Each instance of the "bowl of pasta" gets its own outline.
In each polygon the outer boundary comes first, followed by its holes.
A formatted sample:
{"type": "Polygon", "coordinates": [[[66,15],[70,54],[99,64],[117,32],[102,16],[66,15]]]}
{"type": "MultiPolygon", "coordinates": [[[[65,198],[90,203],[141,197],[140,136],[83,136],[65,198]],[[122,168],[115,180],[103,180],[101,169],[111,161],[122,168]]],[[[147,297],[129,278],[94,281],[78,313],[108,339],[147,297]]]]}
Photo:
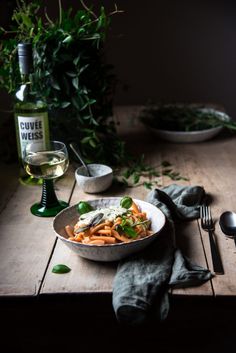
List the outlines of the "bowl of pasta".
{"type": "Polygon", "coordinates": [[[91,200],[86,202],[82,201],[77,204],[67,208],[60,212],[55,218],[53,222],[53,229],[59,239],[74,252],[80,256],[87,259],[97,261],[117,261],[129,256],[142,250],[154,241],[164,226],[165,222],[165,216],[162,211],[153,205],[147,202],[127,197],[103,198],[91,200]]]}

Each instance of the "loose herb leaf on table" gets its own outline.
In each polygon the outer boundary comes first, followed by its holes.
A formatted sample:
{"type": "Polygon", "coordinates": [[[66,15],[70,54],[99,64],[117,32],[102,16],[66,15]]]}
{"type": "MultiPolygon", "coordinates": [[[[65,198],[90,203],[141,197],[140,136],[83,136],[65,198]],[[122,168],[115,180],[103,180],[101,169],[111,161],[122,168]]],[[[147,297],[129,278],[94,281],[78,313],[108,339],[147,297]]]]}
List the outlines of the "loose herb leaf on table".
{"type": "Polygon", "coordinates": [[[58,274],[62,274],[70,272],[72,270],[66,265],[62,264],[58,264],[56,265],[52,268],[52,272],[58,274]]]}
{"type": "Polygon", "coordinates": [[[143,186],[147,189],[151,189],[156,186],[161,186],[161,177],[164,176],[170,177],[169,178],[174,181],[183,180],[189,180],[184,176],[182,176],[180,172],[174,170],[174,168],[170,162],[165,160],[159,165],[155,167],[148,165],[145,161],[145,156],[141,155],[140,159],[133,159],[128,162],[129,166],[124,168],[121,172],[119,170],[116,174],[116,180],[120,183],[127,187],[134,187],[143,186]]]}

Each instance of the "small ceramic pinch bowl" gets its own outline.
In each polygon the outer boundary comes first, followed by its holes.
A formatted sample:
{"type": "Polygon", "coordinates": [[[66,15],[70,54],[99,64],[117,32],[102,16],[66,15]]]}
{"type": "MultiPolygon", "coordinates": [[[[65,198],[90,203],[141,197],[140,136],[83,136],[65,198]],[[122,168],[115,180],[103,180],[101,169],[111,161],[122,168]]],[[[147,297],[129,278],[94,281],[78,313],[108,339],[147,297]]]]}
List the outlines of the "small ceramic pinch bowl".
{"type": "Polygon", "coordinates": [[[113,170],[108,166],[101,164],[89,164],[88,167],[91,177],[87,176],[86,169],[82,166],[76,169],[75,173],[75,177],[78,185],[85,193],[98,193],[102,192],[106,190],[111,186],[113,178],[113,170]]]}
{"type": "MultiPolygon", "coordinates": [[[[151,222],[151,230],[154,233],[143,238],[131,241],[127,243],[121,242],[121,243],[101,245],[90,244],[86,244],[69,240],[65,230],[65,226],[69,225],[73,227],[77,223],[79,216],[75,205],[67,208],[59,213],[54,219],[53,224],[53,228],[56,235],[59,239],[75,253],[84,258],[101,262],[106,262],[117,261],[127,257],[142,250],[152,243],[158,236],[165,224],[165,216],[162,211],[153,205],[147,202],[135,199],[134,200],[142,211],[147,213],[147,217],[151,222]]],[[[103,198],[86,201],[95,209],[113,206],[119,206],[121,198],[117,197],[115,198],[103,198]]]]}

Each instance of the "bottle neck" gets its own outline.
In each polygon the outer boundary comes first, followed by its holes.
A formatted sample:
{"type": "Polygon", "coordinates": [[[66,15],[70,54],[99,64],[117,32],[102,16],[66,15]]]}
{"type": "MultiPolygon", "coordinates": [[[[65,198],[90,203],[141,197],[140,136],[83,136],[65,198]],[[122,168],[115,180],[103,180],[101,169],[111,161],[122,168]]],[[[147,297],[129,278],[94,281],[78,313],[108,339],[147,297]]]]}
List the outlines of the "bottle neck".
{"type": "Polygon", "coordinates": [[[31,89],[32,83],[33,83],[32,79],[33,65],[33,59],[32,44],[30,43],[19,43],[18,46],[18,50],[19,68],[21,76],[21,86],[25,86],[26,90],[31,89]]]}
{"type": "Polygon", "coordinates": [[[31,101],[33,99],[35,92],[34,94],[33,81],[33,74],[31,73],[22,73],[21,71],[21,82],[19,88],[20,89],[16,92],[16,96],[18,100],[22,101],[29,100],[31,101]]]}
{"type": "Polygon", "coordinates": [[[21,84],[30,85],[32,84],[32,74],[24,74],[26,73],[22,74],[21,72],[21,84]]]}

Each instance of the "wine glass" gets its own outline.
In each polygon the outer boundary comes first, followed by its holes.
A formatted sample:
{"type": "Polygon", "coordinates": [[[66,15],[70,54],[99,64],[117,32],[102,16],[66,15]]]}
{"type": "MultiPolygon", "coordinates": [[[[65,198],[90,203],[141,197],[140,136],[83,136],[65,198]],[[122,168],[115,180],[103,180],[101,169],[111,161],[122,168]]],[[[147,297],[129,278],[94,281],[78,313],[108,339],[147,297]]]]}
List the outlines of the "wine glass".
{"type": "Polygon", "coordinates": [[[36,178],[42,178],[43,180],[41,201],[31,206],[31,213],[37,216],[46,217],[51,217],[56,215],[60,211],[68,206],[68,203],[58,200],[54,188],[54,179],[55,179],[63,175],[67,170],[69,163],[68,152],[65,144],[58,141],[50,141],[47,147],[43,148],[41,143],[34,142],[27,145],[25,149],[24,164],[25,169],[28,174],[36,178]]]}

